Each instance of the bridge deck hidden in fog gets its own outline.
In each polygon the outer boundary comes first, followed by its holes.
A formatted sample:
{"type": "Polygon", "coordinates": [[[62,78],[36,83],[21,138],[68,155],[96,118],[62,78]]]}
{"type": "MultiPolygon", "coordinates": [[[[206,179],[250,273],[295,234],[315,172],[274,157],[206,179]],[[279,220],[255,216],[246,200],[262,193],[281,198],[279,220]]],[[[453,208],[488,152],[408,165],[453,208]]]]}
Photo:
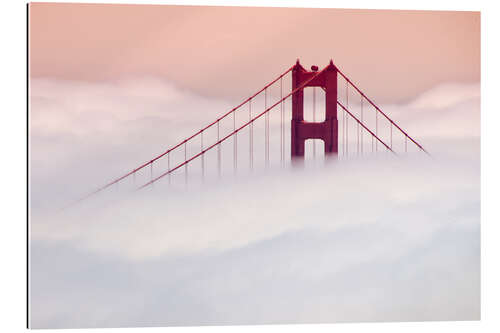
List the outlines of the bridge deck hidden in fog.
{"type": "MultiPolygon", "coordinates": [[[[415,150],[427,153],[419,143],[401,128],[370,99],[331,61],[320,71],[317,66],[311,66],[311,71],[306,70],[297,59],[296,64],[289,68],[250,97],[214,121],[155,157],[108,183],[85,197],[95,194],[130,177],[136,182],[136,173],[149,173],[147,181],[137,185],[135,189],[141,189],[152,185],[167,177],[170,184],[172,174],[183,172],[187,183],[189,169],[197,165],[203,178],[207,168],[206,158],[209,152],[215,161],[216,171],[219,176],[223,173],[222,145],[231,145],[230,150],[225,147],[224,152],[232,155],[232,171],[239,169],[238,162],[244,156],[246,168],[253,170],[257,152],[262,159],[264,167],[269,165],[271,159],[270,140],[270,113],[279,109],[279,161],[283,167],[288,161],[293,164],[303,161],[305,154],[306,140],[317,139],[324,141],[324,156],[328,159],[343,159],[349,156],[382,152],[396,154],[415,150]],[[312,87],[312,121],[305,121],[304,93],[307,87],[312,87]],[[324,94],[324,121],[316,121],[317,93],[324,94]],[[263,126],[262,144],[257,147],[256,127],[259,122],[263,126]],[[284,92],[284,79],[289,78],[291,72],[291,89],[284,92]],[[285,102],[291,98],[291,119],[287,115],[285,102]],[[247,148],[241,153],[242,139],[247,148]],[[152,170],[157,164],[160,172],[152,170]],[[161,170],[160,161],[164,164],[166,159],[166,164],[161,170]],[[257,101],[264,99],[259,108],[257,101]],[[273,102],[271,90],[276,96],[273,102]]],[[[313,155],[316,156],[316,144],[313,144],[313,155]]]]}

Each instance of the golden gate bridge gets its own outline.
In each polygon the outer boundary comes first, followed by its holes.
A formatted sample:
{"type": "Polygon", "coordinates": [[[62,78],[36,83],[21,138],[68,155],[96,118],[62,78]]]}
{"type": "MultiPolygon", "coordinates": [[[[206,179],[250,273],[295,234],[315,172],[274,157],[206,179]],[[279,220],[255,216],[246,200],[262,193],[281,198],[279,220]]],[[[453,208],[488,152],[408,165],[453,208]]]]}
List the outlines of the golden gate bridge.
{"type": "MultiPolygon", "coordinates": [[[[233,144],[229,152],[232,156],[232,170],[236,172],[239,160],[245,153],[248,170],[253,170],[256,157],[256,144],[255,127],[258,122],[263,122],[263,163],[265,167],[269,166],[271,157],[270,142],[270,113],[279,109],[279,163],[283,167],[287,160],[294,164],[299,164],[304,160],[306,140],[320,140],[324,142],[324,157],[329,160],[340,159],[367,154],[389,153],[396,155],[416,150],[429,154],[421,145],[384,112],[330,60],[329,64],[321,70],[316,66],[312,66],[309,72],[298,61],[245,100],[215,120],[161,153],[102,186],[79,200],[83,200],[122,182],[131,177],[136,185],[136,174],[149,171],[149,179],[143,183],[135,186],[136,190],[144,189],[166,178],[170,184],[173,173],[183,172],[187,183],[190,168],[197,162],[203,178],[207,167],[206,155],[210,152],[215,152],[215,163],[218,176],[222,176],[222,145],[233,144]],[[312,88],[312,122],[304,118],[304,93],[307,88],[312,88]],[[318,121],[317,116],[318,95],[324,96],[324,120],[318,121]],[[159,174],[154,175],[153,167],[166,159],[166,164],[159,174]],[[291,76],[292,85],[289,91],[284,91],[284,81],[291,76]],[[248,140],[248,152],[241,153],[242,139],[248,140]],[[287,116],[285,102],[291,98],[291,117],[287,116]],[[289,126],[290,139],[287,143],[287,122],[289,126]],[[289,160],[285,154],[290,151],[289,160]]],[[[313,147],[313,155],[316,156],[316,143],[313,147]]]]}

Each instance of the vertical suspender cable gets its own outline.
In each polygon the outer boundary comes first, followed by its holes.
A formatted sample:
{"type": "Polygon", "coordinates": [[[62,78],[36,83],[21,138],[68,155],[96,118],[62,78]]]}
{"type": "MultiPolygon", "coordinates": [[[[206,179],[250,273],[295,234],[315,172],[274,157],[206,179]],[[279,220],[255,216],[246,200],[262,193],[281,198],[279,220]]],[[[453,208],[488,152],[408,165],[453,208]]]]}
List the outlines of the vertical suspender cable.
{"type": "MultiPolygon", "coordinates": [[[[269,163],[269,115],[268,111],[265,115],[265,166],[267,167],[269,163]]],[[[264,91],[264,110],[267,110],[267,87],[264,91]]]]}
{"type": "Polygon", "coordinates": [[[284,164],[284,127],[283,123],[284,119],[283,103],[282,98],[283,100],[283,92],[282,77],[280,77],[280,128],[280,162],[282,167],[284,164]]]}
{"type": "Polygon", "coordinates": [[[287,165],[286,164],[286,128],[285,124],[286,114],[286,101],[283,101],[279,104],[282,106],[283,122],[283,162],[283,166],[287,165]]]}
{"type": "MultiPolygon", "coordinates": [[[[363,131],[363,127],[361,127],[361,154],[363,154],[363,137],[364,133],[363,131]]],[[[361,121],[363,124],[363,97],[361,94],[361,121]]]]}
{"type": "Polygon", "coordinates": [[[237,136],[236,127],[235,112],[233,112],[233,125],[234,139],[233,144],[234,142],[234,149],[233,156],[234,160],[233,161],[233,165],[234,173],[236,173],[237,165],[237,136]]]}
{"type": "Polygon", "coordinates": [[[359,120],[357,120],[356,123],[356,154],[359,155],[360,151],[360,131],[359,120]]]}
{"type": "Polygon", "coordinates": [[[250,98],[249,103],[249,123],[250,121],[249,130],[249,169],[252,170],[253,164],[253,122],[251,122],[252,117],[251,110],[251,104],[252,100],[250,98]]]}
{"type": "Polygon", "coordinates": [[[393,140],[393,129],[392,122],[390,122],[390,147],[392,151],[393,146],[392,142],[393,140]]]}
{"type": "Polygon", "coordinates": [[[203,144],[203,131],[201,131],[201,142],[200,146],[201,160],[202,177],[202,180],[204,180],[204,161],[203,144]]]}
{"type": "MultiPolygon", "coordinates": [[[[349,134],[348,123],[348,116],[346,112],[346,119],[345,117],[346,125],[345,129],[346,133],[345,135],[346,143],[346,156],[348,155],[349,143],[348,132],[349,134]]],[[[349,109],[349,98],[348,89],[348,83],[346,80],[346,108],[349,109]]]]}
{"type": "MultiPolygon", "coordinates": [[[[374,146],[374,137],[372,133],[371,136],[371,147],[372,145],[371,149],[372,147],[371,152],[373,153],[375,151],[374,146]]],[[[376,113],[376,110],[375,111],[376,113]]]]}
{"type": "MultiPolygon", "coordinates": [[[[222,144],[218,143],[217,148],[217,159],[218,175],[220,178],[221,174],[221,145],[222,144]]],[[[217,142],[221,141],[220,140],[220,119],[218,119],[217,122],[217,142]]]]}
{"type": "Polygon", "coordinates": [[[346,155],[345,154],[345,138],[344,140],[345,134],[345,112],[342,108],[341,113],[342,111],[342,118],[341,116],[342,124],[342,156],[346,155]]]}
{"type": "Polygon", "coordinates": [[[357,121],[357,134],[356,132],[357,136],[357,155],[359,155],[360,151],[360,130],[359,121],[357,121]]]}
{"type": "MultiPolygon", "coordinates": [[[[316,87],[313,87],[313,122],[316,122],[316,87]]],[[[313,140],[313,157],[315,160],[316,156],[316,140],[313,140]]]]}
{"type": "Polygon", "coordinates": [[[153,162],[151,162],[150,165],[150,177],[152,181],[153,178],[153,162]]]}
{"type": "Polygon", "coordinates": [[[349,132],[349,127],[348,129],[349,123],[349,116],[350,115],[346,114],[346,156],[348,156],[349,148],[349,136],[348,138],[349,132]]]}
{"type": "Polygon", "coordinates": [[[171,171],[170,166],[170,150],[167,155],[167,162],[168,172],[169,172],[168,174],[169,184],[171,184],[171,174],[170,169],[171,171]]]}
{"type": "Polygon", "coordinates": [[[345,154],[345,122],[346,114],[345,110],[342,109],[342,149],[343,157],[345,154]]]}
{"type": "Polygon", "coordinates": [[[374,137],[375,136],[371,135],[371,139],[372,153],[374,152],[374,137]]]}
{"type": "Polygon", "coordinates": [[[188,178],[188,163],[186,162],[187,160],[187,140],[185,140],[184,143],[184,153],[185,161],[184,159],[185,165],[185,183],[187,186],[188,178]]]}
{"type": "MultiPolygon", "coordinates": [[[[376,129],[375,133],[378,138],[378,112],[379,111],[375,110],[376,129]]],[[[378,150],[378,139],[375,143],[375,148],[377,152],[378,150]]]]}

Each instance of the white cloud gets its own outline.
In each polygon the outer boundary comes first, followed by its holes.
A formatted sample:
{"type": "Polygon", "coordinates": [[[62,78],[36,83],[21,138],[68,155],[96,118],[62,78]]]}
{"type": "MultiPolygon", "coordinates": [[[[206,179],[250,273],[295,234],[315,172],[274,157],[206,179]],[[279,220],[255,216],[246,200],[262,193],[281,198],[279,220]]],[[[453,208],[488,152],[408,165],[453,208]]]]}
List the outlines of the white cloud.
{"type": "Polygon", "coordinates": [[[284,232],[307,228],[333,231],[355,224],[384,226],[387,222],[395,229],[413,230],[414,224],[419,226],[414,230],[416,241],[447,222],[433,216],[424,222],[426,214],[442,214],[457,207],[457,200],[474,201],[479,181],[478,165],[469,161],[455,160],[443,162],[414,157],[406,160],[363,160],[344,162],[340,165],[301,171],[273,170],[266,174],[254,173],[252,178],[226,181],[221,184],[191,184],[189,190],[185,191],[181,182],[171,189],[165,181],[151,190],[145,190],[130,196],[124,188],[122,193],[112,191],[107,198],[98,198],[96,203],[85,203],[57,214],[49,214],[33,222],[33,239],[64,240],[95,251],[112,253],[133,260],[168,255],[189,254],[212,250],[219,251],[244,246],[250,243],[274,237],[284,232]],[[440,201],[442,207],[432,212],[435,201],[440,201]],[[392,221],[397,216],[405,221],[392,221]],[[457,195],[467,195],[463,199],[457,195]]]}
{"type": "MultiPolygon", "coordinates": [[[[131,181],[67,211],[56,213],[52,210],[149,158],[229,109],[231,103],[198,97],[170,86],[167,82],[151,79],[97,84],[34,80],[32,107],[32,260],[33,266],[32,321],[33,327],[77,327],[283,323],[349,321],[433,320],[479,319],[479,126],[479,97],[476,86],[442,86],[405,106],[384,108],[422,141],[435,158],[413,153],[399,159],[369,156],[330,164],[308,164],[305,170],[271,168],[265,172],[259,169],[247,176],[245,153],[241,153],[239,176],[234,179],[225,168],[222,182],[208,174],[203,185],[196,181],[200,166],[190,165],[191,182],[185,191],[181,171],[170,188],[166,178],[151,190],[129,193],[131,181]]],[[[136,176],[138,184],[149,178],[148,170],[136,176]]],[[[241,151],[246,152],[248,138],[240,136],[241,151]]],[[[277,135],[278,117],[273,119],[273,136],[277,135]]],[[[279,146],[272,146],[271,154],[278,157],[279,146]]],[[[224,162],[231,167],[233,158],[226,155],[224,162]]],[[[229,142],[224,151],[231,152],[233,142],[229,142]]],[[[154,172],[161,172],[159,163],[154,172]]]]}
{"type": "Polygon", "coordinates": [[[477,101],[480,97],[480,84],[456,84],[448,83],[446,84],[442,84],[429,91],[424,92],[413,101],[409,106],[416,109],[437,109],[448,108],[467,101],[472,100],[477,101]]]}

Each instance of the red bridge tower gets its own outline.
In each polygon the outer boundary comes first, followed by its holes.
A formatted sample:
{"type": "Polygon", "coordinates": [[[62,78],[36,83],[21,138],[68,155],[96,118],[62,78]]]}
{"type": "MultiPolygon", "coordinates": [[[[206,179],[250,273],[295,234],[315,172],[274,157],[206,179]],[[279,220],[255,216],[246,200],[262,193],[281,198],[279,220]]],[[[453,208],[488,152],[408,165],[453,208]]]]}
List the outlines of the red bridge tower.
{"type": "MultiPolygon", "coordinates": [[[[337,78],[338,70],[331,59],[329,64],[319,75],[303,87],[320,87],[324,89],[326,97],[325,109],[325,120],[322,122],[310,122],[304,121],[304,93],[302,88],[293,94],[292,99],[291,145],[291,150],[292,160],[304,160],[305,140],[310,139],[320,139],[324,141],[325,153],[325,157],[330,156],[335,158],[338,153],[338,130],[337,107],[337,78]]],[[[292,71],[292,91],[299,87],[314,76],[318,70],[317,66],[312,66],[312,71],[304,70],[298,59],[292,71]]]]}

